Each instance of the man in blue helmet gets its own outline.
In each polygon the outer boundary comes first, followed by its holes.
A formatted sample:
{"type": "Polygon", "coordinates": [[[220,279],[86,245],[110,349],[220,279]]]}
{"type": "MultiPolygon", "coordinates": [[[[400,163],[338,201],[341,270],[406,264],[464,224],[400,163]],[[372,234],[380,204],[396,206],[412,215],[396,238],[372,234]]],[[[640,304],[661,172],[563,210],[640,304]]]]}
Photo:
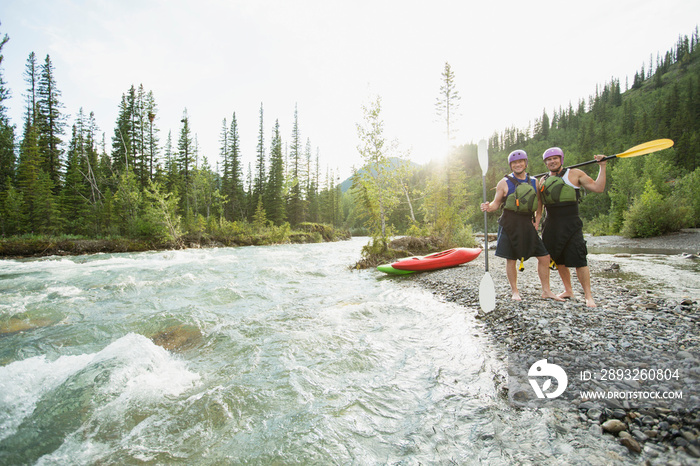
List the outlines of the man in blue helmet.
{"type": "Polygon", "coordinates": [[[543,211],[536,185],[536,179],[530,176],[526,171],[528,161],[526,151],[516,150],[509,154],[508,159],[512,172],[499,181],[496,187],[496,193],[493,201],[481,203],[481,210],[487,212],[496,211],[503,203],[503,211],[499,221],[497,244],[495,255],[506,259],[506,274],[511,288],[513,300],[521,301],[517,283],[516,261],[520,259],[521,263],[531,257],[536,257],[538,261],[537,271],[542,285],[542,297],[562,301],[564,300],[551,291],[549,283],[549,271],[550,257],[536,231],[543,211]]]}
{"type": "Polygon", "coordinates": [[[575,268],[577,277],[584,290],[585,299],[587,307],[597,307],[591,292],[590,271],[587,262],[587,249],[582,230],[583,224],[579,216],[578,207],[581,186],[589,191],[599,193],[604,191],[606,180],[606,162],[600,162],[604,155],[593,156],[599,163],[599,172],[595,181],[580,169],[563,169],[564,152],[558,147],[552,147],[543,152],[543,159],[549,172],[539,180],[538,189],[547,214],[543,227],[542,239],[554,262],[564,285],[565,291],[558,296],[562,298],[574,298],[569,267],[575,268]]]}

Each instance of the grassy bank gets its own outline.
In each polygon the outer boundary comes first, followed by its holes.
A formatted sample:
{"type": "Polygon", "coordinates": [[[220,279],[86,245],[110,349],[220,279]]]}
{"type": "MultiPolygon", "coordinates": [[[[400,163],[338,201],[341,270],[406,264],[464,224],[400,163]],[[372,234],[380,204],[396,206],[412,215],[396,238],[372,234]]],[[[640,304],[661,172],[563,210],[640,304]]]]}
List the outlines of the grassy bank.
{"type": "Polygon", "coordinates": [[[105,238],[91,238],[67,235],[60,236],[38,235],[26,235],[0,238],[0,258],[14,258],[37,257],[55,255],[79,255],[83,254],[137,252],[153,250],[213,247],[225,247],[295,243],[316,243],[350,239],[350,233],[324,224],[305,223],[299,225],[292,230],[288,225],[258,229],[241,229],[237,231],[214,235],[204,233],[197,235],[182,236],[176,241],[167,241],[142,238],[109,237],[105,238]]]}

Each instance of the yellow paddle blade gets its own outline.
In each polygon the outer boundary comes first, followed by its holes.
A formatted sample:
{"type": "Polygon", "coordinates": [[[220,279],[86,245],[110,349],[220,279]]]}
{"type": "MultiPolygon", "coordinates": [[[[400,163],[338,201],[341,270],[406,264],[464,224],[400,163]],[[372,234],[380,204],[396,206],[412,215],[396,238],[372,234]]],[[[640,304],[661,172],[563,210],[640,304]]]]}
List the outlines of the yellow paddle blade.
{"type": "MultiPolygon", "coordinates": [[[[638,145],[619,154],[604,157],[601,161],[616,158],[636,157],[634,156],[644,155],[672,147],[675,143],[670,139],[658,139],[638,145]]],[[[566,167],[570,169],[584,166],[598,162],[595,160],[590,160],[585,162],[580,163],[566,167]]],[[[536,179],[544,176],[546,173],[535,175],[536,179]]]]}
{"type": "Polygon", "coordinates": [[[632,157],[642,155],[644,155],[672,147],[675,143],[670,139],[659,139],[647,142],[646,142],[633,147],[629,149],[622,153],[615,155],[619,158],[632,157]]]}

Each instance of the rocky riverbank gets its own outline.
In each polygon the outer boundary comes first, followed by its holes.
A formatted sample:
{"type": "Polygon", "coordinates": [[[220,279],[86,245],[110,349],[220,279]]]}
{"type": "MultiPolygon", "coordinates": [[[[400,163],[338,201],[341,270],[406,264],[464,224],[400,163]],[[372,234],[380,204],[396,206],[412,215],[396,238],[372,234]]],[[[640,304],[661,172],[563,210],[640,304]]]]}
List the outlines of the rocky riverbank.
{"type": "MultiPolygon", "coordinates": [[[[643,464],[700,464],[700,416],[698,395],[700,376],[700,298],[695,287],[681,291],[657,286],[631,271],[614,256],[589,254],[594,299],[599,307],[591,309],[585,306],[582,290],[573,271],[572,276],[576,298],[561,303],[540,298],[541,290],[534,259],[527,260],[524,272],[519,273],[519,286],[523,302],[512,301],[505,273],[505,262],[489,251],[489,271],[494,281],[497,299],[496,309],[487,315],[480,313],[478,285],[484,274],[483,256],[474,262],[456,268],[406,276],[412,283],[430,290],[447,301],[462,305],[478,315],[493,343],[507,354],[522,353],[543,355],[613,353],[622,355],[634,350],[655,359],[668,354],[671,360],[656,359],[662,366],[673,367],[674,361],[682,360],[691,370],[693,378],[678,382],[695,386],[694,399],[687,395],[681,407],[672,409],[618,400],[577,400],[570,404],[571,415],[580,417],[582,428],[622,443],[643,464]]],[[[688,261],[699,261],[695,258],[700,249],[700,231],[690,230],[664,237],[638,241],[615,237],[587,238],[589,248],[593,249],[599,245],[673,251],[688,261]]],[[[556,293],[563,291],[558,273],[551,272],[551,288],[556,293]]]]}

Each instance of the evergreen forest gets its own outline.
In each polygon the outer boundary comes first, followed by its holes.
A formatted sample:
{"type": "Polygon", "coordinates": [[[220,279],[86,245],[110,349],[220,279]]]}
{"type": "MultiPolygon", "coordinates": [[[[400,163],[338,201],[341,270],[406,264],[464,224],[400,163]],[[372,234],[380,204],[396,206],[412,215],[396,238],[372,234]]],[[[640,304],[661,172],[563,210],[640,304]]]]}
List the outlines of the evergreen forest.
{"type": "MultiPolygon", "coordinates": [[[[319,154],[312,151],[311,141],[300,134],[296,107],[291,135],[285,140],[276,121],[269,131],[261,103],[258,135],[239,135],[235,111],[221,120],[219,163],[214,168],[199,152],[196,135],[185,108],[177,134],[163,135],[157,124],[158,106],[153,92],[132,84],[121,97],[118,118],[109,137],[96,126],[94,114],[80,111],[71,123],[62,111],[61,94],[50,57],[41,60],[32,52],[26,60],[25,75],[26,114],[20,128],[8,119],[6,104],[10,91],[2,78],[2,48],[9,39],[6,35],[0,40],[0,234],[3,238],[52,237],[69,236],[88,239],[113,238],[144,241],[151,247],[184,246],[192,242],[212,242],[228,245],[336,239],[343,231],[385,239],[396,234],[439,237],[445,245],[473,245],[473,231],[482,229],[482,180],[475,142],[454,143],[447,158],[420,167],[384,136],[381,96],[363,105],[364,120],[357,123],[358,147],[364,165],[344,184],[331,169],[321,169],[319,154]],[[242,167],[241,137],[258,137],[255,166],[242,167]]],[[[486,177],[487,187],[493,187],[508,170],[507,154],[521,148],[529,154],[528,172],[535,175],[546,171],[540,155],[552,145],[563,148],[567,166],[591,159],[594,154],[614,155],[648,140],[670,138],[676,145],[659,153],[609,162],[606,192],[584,196],[580,208],[586,231],[593,234],[621,234],[631,237],[653,236],[700,225],[700,41],[697,28],[691,36],[679,36],[676,47],[644,63],[630,82],[617,79],[596,87],[590,96],[553,110],[544,109],[527,128],[507,128],[495,132],[488,140],[490,167],[486,177]]],[[[436,114],[445,122],[448,141],[460,99],[452,70],[446,62],[436,104],[436,114]]],[[[594,179],[598,169],[593,165],[584,168],[594,179]]],[[[495,226],[498,213],[491,213],[490,225],[495,226]]]]}

